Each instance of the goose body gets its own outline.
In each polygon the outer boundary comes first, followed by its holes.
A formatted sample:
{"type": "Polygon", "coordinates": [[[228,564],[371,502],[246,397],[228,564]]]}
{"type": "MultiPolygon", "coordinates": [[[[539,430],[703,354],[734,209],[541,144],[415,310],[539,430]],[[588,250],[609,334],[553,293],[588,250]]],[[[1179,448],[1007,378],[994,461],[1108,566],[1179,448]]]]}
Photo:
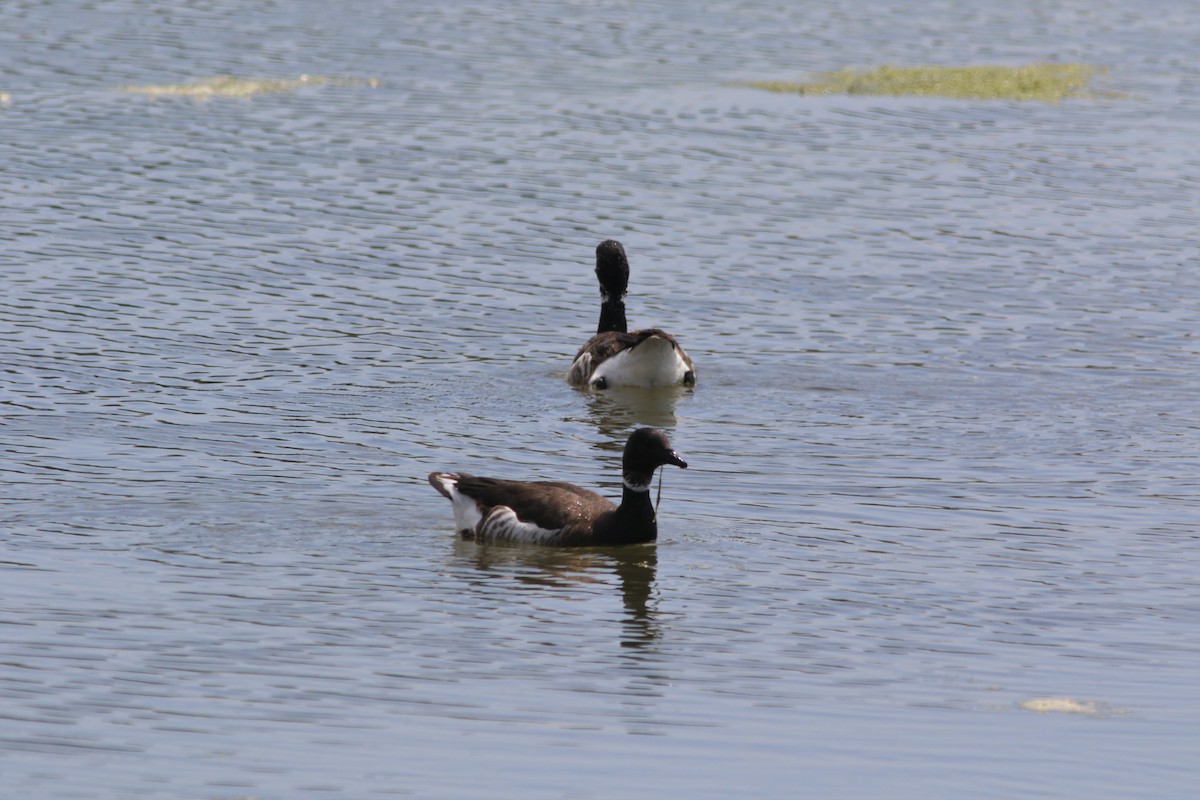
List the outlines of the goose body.
{"type": "Polygon", "coordinates": [[[691,359],[671,334],[656,328],[628,331],[624,303],[629,277],[628,261],[622,245],[614,240],[606,240],[597,246],[595,272],[600,285],[602,301],[597,333],[589,339],[577,353],[568,374],[570,384],[602,389],[617,386],[654,387],[695,384],[695,371],[691,359]]]}
{"type": "Polygon", "coordinates": [[[686,469],[686,464],[672,449],[664,431],[642,427],[628,438],[622,460],[623,490],[621,502],[616,504],[596,493],[568,483],[554,481],[532,482],[480,477],[464,473],[430,473],[429,483],[452,503],[456,528],[463,537],[483,542],[506,541],[558,546],[610,546],[653,541],[657,535],[655,508],[649,496],[654,471],[667,463],[686,469]]]}

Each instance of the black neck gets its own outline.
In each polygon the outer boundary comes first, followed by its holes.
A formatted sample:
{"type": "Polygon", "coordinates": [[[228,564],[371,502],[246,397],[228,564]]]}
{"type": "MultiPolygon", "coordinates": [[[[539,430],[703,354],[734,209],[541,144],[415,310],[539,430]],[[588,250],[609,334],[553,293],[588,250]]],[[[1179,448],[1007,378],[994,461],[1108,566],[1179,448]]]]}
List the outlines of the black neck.
{"type": "Polygon", "coordinates": [[[616,531],[623,541],[630,543],[653,541],[657,536],[656,513],[651,498],[651,491],[635,491],[624,485],[621,502],[616,513],[617,520],[616,531]]]}
{"type": "Polygon", "coordinates": [[[623,333],[627,332],[627,326],[624,302],[620,299],[610,299],[602,302],[597,334],[612,331],[623,333]]]}

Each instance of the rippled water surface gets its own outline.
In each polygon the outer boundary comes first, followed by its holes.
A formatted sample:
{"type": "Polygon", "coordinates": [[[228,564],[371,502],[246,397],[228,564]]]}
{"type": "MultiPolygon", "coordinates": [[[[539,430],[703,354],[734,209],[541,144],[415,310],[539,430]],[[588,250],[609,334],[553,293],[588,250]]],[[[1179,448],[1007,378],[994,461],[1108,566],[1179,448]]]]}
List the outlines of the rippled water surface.
{"type": "Polygon", "coordinates": [[[1200,777],[1200,462],[1197,219],[1200,196],[1200,20],[1192,3],[914,3],[469,3],[49,2],[16,1],[0,7],[0,270],[0,522],[0,795],[26,798],[613,797],[1171,798],[1193,796],[1200,777]],[[610,551],[482,547],[455,540],[449,505],[424,482],[433,468],[573,481],[617,493],[620,446],[631,428],[664,426],[692,468],[665,474],[658,544],[610,551]],[[737,83],[851,65],[1018,63],[1075,60],[1109,68],[1099,87],[1123,96],[1054,105],[905,98],[776,96],[737,83]],[[623,240],[631,259],[630,322],[675,330],[698,364],[696,390],[580,393],[564,383],[569,359],[597,321],[592,249],[605,237],[623,240]],[[361,79],[245,98],[145,97],[118,88],[220,76],[361,79]]]}

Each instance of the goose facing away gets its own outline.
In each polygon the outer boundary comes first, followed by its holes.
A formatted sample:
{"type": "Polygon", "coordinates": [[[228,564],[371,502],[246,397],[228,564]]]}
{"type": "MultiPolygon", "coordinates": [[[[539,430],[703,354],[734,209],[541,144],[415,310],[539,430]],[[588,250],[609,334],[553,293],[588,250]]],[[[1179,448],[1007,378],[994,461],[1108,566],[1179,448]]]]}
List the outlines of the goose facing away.
{"type": "Polygon", "coordinates": [[[521,542],[555,546],[613,546],[654,541],[657,535],[656,514],[649,494],[654,471],[667,463],[684,469],[688,466],[673,450],[665,433],[661,429],[639,428],[628,437],[622,458],[623,494],[618,505],[596,493],[565,482],[527,482],[474,476],[466,473],[431,473],[428,479],[432,487],[452,502],[456,528],[463,538],[487,542],[521,542]]]}
{"type": "Polygon", "coordinates": [[[586,342],[576,355],[568,375],[570,384],[603,389],[616,386],[654,387],[695,384],[695,370],[690,358],[672,335],[655,328],[628,331],[624,303],[628,285],[629,265],[623,246],[615,240],[607,240],[597,245],[595,273],[599,282],[602,301],[597,333],[586,342]]]}

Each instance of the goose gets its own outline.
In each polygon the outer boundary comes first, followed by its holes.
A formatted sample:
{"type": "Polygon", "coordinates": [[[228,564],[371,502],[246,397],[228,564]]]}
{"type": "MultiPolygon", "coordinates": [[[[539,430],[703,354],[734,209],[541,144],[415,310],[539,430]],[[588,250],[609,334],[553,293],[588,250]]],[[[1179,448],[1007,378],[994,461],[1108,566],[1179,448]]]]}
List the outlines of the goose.
{"type": "Polygon", "coordinates": [[[688,465],[674,451],[665,433],[657,428],[639,428],[629,436],[622,457],[623,489],[621,501],[617,505],[601,495],[565,482],[527,482],[475,476],[462,472],[455,473],[433,472],[427,477],[432,487],[452,502],[456,528],[463,538],[484,542],[519,542],[555,546],[614,546],[655,541],[657,535],[656,510],[650,498],[650,488],[655,470],[667,463],[686,469],[688,465]]]}
{"type": "Polygon", "coordinates": [[[604,389],[617,386],[654,387],[695,384],[695,370],[690,358],[672,335],[656,328],[629,331],[626,322],[624,300],[627,290],[629,271],[628,261],[622,244],[614,240],[606,240],[597,245],[595,273],[599,282],[602,301],[597,333],[589,339],[577,353],[568,374],[568,381],[574,385],[604,389]]]}

